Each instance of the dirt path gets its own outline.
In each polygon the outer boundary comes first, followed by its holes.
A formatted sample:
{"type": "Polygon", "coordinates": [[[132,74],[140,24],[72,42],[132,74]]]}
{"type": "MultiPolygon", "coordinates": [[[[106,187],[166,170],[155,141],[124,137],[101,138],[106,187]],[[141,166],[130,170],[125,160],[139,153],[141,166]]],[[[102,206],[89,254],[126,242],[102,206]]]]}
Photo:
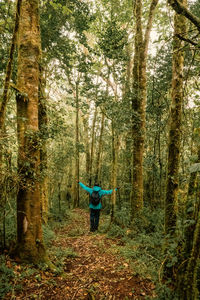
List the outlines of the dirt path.
{"type": "MultiPolygon", "coordinates": [[[[87,212],[76,209],[75,216],[69,226],[57,230],[56,235],[56,240],[53,241],[52,249],[57,249],[57,251],[66,251],[68,248],[68,253],[62,262],[62,266],[65,271],[60,274],[54,274],[48,271],[41,271],[36,278],[33,276],[23,282],[23,289],[14,299],[67,299],[71,300],[76,299],[90,299],[94,300],[99,299],[111,300],[145,299],[146,296],[153,296],[154,286],[150,280],[141,279],[135,276],[127,263],[122,258],[115,255],[112,250],[117,242],[112,240],[101,234],[92,234],[88,232],[89,225],[88,222],[89,216],[87,212]]],[[[60,258],[50,251],[51,260],[55,261],[60,258]]]]}

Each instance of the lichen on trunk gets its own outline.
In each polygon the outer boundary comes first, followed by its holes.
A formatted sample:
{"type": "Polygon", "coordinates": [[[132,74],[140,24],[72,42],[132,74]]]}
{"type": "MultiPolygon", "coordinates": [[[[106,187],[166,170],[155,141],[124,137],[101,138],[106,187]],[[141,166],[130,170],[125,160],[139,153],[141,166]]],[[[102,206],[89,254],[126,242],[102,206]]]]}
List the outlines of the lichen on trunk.
{"type": "Polygon", "coordinates": [[[39,19],[39,0],[23,0],[21,6],[19,25],[18,48],[18,62],[17,85],[18,90],[24,92],[17,95],[17,120],[18,142],[19,146],[18,153],[18,166],[19,184],[17,198],[17,254],[21,260],[36,263],[47,259],[43,243],[41,221],[40,192],[40,186],[39,179],[40,171],[39,167],[40,163],[39,136],[38,111],[39,68],[41,51],[40,44],[39,19]]]}

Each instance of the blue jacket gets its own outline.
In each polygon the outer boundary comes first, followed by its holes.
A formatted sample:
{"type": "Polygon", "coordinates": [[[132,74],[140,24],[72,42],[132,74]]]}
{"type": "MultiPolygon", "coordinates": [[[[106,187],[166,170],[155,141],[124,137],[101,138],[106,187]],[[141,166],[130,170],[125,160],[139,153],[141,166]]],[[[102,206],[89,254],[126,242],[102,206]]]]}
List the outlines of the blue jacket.
{"type": "MultiPolygon", "coordinates": [[[[84,185],[83,183],[79,182],[79,185],[91,195],[93,191],[98,191],[99,193],[100,198],[102,198],[102,196],[112,194],[113,190],[113,189],[111,190],[102,190],[101,187],[97,186],[95,186],[92,188],[90,188],[84,185]]],[[[95,206],[90,203],[89,206],[90,208],[95,209],[101,209],[102,207],[102,203],[100,202],[99,204],[95,206]]],[[[116,191],[117,189],[117,188],[115,189],[116,191]]]]}

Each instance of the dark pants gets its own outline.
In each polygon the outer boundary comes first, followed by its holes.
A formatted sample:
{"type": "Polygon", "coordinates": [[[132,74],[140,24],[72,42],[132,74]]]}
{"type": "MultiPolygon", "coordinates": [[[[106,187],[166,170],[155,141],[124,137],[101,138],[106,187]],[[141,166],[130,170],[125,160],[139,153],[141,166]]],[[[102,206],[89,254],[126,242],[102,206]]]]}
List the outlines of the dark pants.
{"type": "Polygon", "coordinates": [[[100,213],[100,209],[92,209],[91,207],[90,212],[90,231],[94,232],[95,231],[98,229],[99,221],[100,213]]]}

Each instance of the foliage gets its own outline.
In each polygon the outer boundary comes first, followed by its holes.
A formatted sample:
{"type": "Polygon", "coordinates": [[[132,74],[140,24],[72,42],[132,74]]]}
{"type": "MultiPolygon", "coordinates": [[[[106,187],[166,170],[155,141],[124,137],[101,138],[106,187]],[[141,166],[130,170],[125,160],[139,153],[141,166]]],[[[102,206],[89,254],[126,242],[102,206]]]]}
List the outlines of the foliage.
{"type": "Polygon", "coordinates": [[[56,236],[54,231],[51,228],[49,224],[45,225],[43,225],[42,230],[43,230],[43,234],[44,244],[48,247],[51,243],[54,239],[55,241],[56,236]]]}
{"type": "Polygon", "coordinates": [[[0,283],[0,297],[2,297],[3,298],[8,292],[12,290],[13,285],[12,285],[11,281],[14,276],[14,272],[13,269],[8,268],[5,263],[5,259],[3,255],[1,256],[0,257],[0,274],[1,278],[0,283]]]}
{"type": "Polygon", "coordinates": [[[109,237],[116,238],[122,238],[125,234],[124,228],[123,230],[120,226],[119,226],[115,224],[111,224],[111,225],[107,234],[109,237]]]}
{"type": "Polygon", "coordinates": [[[156,289],[156,292],[158,296],[154,298],[156,299],[154,300],[172,300],[170,299],[178,300],[179,298],[178,294],[173,290],[166,285],[162,284],[159,284],[156,289]]]}

